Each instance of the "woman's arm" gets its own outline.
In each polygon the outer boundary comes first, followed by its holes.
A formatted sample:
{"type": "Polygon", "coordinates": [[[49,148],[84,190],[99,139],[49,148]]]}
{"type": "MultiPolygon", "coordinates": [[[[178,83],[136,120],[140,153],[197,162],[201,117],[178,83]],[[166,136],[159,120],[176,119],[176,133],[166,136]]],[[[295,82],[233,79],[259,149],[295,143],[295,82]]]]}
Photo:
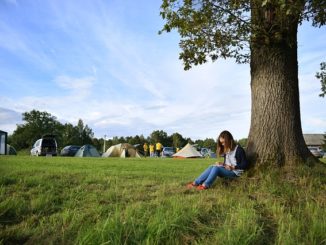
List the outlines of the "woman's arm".
{"type": "Polygon", "coordinates": [[[240,146],[238,146],[236,152],[235,157],[237,162],[237,166],[236,164],[235,169],[246,169],[248,165],[248,163],[244,149],[240,146]]]}

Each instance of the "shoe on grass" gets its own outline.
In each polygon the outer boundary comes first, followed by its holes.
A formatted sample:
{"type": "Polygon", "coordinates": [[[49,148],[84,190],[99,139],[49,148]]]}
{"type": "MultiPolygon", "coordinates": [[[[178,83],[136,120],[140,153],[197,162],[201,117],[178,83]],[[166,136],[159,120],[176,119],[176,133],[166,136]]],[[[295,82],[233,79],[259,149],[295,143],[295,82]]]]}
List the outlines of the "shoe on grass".
{"type": "Polygon", "coordinates": [[[205,190],[209,188],[203,185],[199,185],[199,187],[198,185],[196,189],[199,190],[205,190]]]}
{"type": "Polygon", "coordinates": [[[199,186],[197,185],[193,182],[191,182],[187,184],[187,188],[190,189],[194,187],[195,187],[199,186]]]}

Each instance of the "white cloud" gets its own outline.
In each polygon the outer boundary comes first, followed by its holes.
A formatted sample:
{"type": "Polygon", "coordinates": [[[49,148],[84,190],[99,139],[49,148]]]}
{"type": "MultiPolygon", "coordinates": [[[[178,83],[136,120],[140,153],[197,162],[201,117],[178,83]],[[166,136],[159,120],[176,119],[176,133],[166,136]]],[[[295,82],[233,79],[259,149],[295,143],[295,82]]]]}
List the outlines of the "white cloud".
{"type": "Polygon", "coordinates": [[[325,132],[326,130],[326,119],[314,118],[309,118],[311,119],[307,120],[309,124],[311,124],[313,126],[325,128],[325,132]]]}
{"type": "Polygon", "coordinates": [[[0,130],[7,132],[11,134],[16,128],[16,124],[18,124],[22,123],[22,114],[15,111],[0,107],[0,130]]]}
{"type": "Polygon", "coordinates": [[[0,19],[0,48],[1,48],[9,52],[23,60],[43,69],[50,69],[54,67],[54,65],[49,56],[47,55],[46,50],[42,49],[47,45],[38,37],[38,39],[31,40],[31,33],[25,33],[24,31],[18,30],[5,23],[0,19]]]}
{"type": "Polygon", "coordinates": [[[17,111],[7,109],[5,108],[1,108],[0,106],[0,121],[3,122],[10,123],[14,123],[21,118],[21,114],[16,112],[17,111]]]}
{"type": "Polygon", "coordinates": [[[87,90],[91,89],[95,82],[95,77],[91,77],[75,78],[64,75],[62,75],[55,78],[54,81],[56,84],[65,89],[74,90],[72,91],[76,90],[76,92],[80,92],[82,90],[87,90]]]}

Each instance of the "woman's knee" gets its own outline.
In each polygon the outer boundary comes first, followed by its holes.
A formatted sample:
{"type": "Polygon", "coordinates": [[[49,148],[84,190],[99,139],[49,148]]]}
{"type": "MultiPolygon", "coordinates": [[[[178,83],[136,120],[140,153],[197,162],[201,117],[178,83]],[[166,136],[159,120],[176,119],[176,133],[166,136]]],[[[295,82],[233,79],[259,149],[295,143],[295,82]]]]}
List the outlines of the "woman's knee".
{"type": "Polygon", "coordinates": [[[217,176],[221,177],[223,175],[223,171],[222,171],[221,167],[216,166],[216,168],[214,169],[217,176]]]}

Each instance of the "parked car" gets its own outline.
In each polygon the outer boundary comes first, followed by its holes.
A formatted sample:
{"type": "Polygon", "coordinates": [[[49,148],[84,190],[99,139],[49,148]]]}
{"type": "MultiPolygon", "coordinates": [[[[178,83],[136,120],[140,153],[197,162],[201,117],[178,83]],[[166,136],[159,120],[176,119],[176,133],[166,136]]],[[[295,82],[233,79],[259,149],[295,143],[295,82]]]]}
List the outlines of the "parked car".
{"type": "Polygon", "coordinates": [[[322,158],[326,158],[326,152],[324,150],[320,150],[322,157],[322,158]]]}
{"type": "Polygon", "coordinates": [[[75,156],[76,152],[81,148],[81,146],[73,145],[70,145],[66,146],[61,150],[60,155],[63,156],[75,156]]]}
{"type": "Polygon", "coordinates": [[[202,148],[201,147],[200,152],[203,157],[209,157],[209,149],[207,148],[202,148]]]}
{"type": "Polygon", "coordinates": [[[321,150],[317,147],[308,147],[308,148],[313,155],[318,158],[324,157],[323,156],[323,154],[321,150]]]}
{"type": "Polygon", "coordinates": [[[216,158],[216,153],[212,152],[211,149],[207,148],[202,148],[201,147],[200,152],[203,157],[210,158],[216,158]]]}
{"type": "Polygon", "coordinates": [[[57,143],[54,135],[52,135],[46,134],[48,135],[43,135],[42,138],[37,140],[34,144],[30,152],[32,156],[57,156],[57,143]]]}
{"type": "Polygon", "coordinates": [[[173,147],[163,147],[161,155],[161,157],[172,157],[172,156],[175,152],[173,147]]]}

